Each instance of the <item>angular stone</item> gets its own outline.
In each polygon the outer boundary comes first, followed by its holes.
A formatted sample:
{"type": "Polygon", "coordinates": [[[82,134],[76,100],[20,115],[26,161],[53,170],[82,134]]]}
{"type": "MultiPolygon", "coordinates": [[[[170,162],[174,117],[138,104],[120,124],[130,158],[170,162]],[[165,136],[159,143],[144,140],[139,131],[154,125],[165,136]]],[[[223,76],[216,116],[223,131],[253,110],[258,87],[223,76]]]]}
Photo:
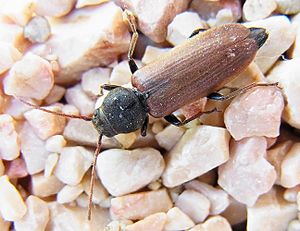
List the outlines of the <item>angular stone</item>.
{"type": "Polygon", "coordinates": [[[50,153],[45,163],[45,167],[44,174],[45,177],[50,177],[52,175],[57,164],[59,159],[59,155],[56,153],[52,153],[51,155],[50,153]]]}
{"type": "Polygon", "coordinates": [[[64,95],[66,91],[66,89],[65,88],[58,85],[54,85],[50,92],[44,100],[47,105],[53,104],[61,100],[64,95]]]}
{"type": "Polygon", "coordinates": [[[1,55],[0,68],[0,74],[2,74],[4,73],[11,68],[16,61],[20,60],[22,56],[20,52],[11,44],[6,42],[0,42],[0,53],[2,56],[1,55]]]}
{"type": "MultiPolygon", "coordinates": [[[[126,84],[131,83],[131,78],[132,74],[129,67],[128,60],[123,60],[125,61],[122,61],[115,66],[114,67],[111,73],[110,80],[108,81],[112,84],[117,85],[122,85],[126,84]]],[[[138,67],[140,67],[142,66],[140,61],[139,60],[135,60],[138,67]]]]}
{"type": "Polygon", "coordinates": [[[6,169],[5,173],[10,179],[14,179],[26,177],[28,174],[28,173],[25,162],[22,158],[18,158],[11,161],[7,162],[6,167],[5,165],[6,169]]]}
{"type": "Polygon", "coordinates": [[[110,209],[111,215],[113,219],[128,219],[133,220],[142,219],[154,213],[162,212],[166,212],[172,207],[172,203],[166,189],[162,189],[160,190],[147,192],[143,192],[125,195],[125,196],[118,197],[111,199],[111,205],[110,209]]]}
{"type": "Polygon", "coordinates": [[[208,126],[197,126],[186,131],[180,140],[166,156],[166,167],[162,176],[163,184],[168,187],[173,187],[181,184],[197,177],[220,165],[228,160],[229,156],[229,141],[230,137],[228,132],[223,128],[208,126]]]}
{"type": "Polygon", "coordinates": [[[228,130],[235,140],[240,140],[247,137],[257,136],[276,137],[279,135],[279,130],[281,122],[281,116],[284,106],[284,99],[282,94],[280,90],[276,87],[257,87],[251,89],[245,93],[235,98],[227,108],[224,114],[224,121],[226,126],[228,130]],[[260,99],[259,101],[256,99],[260,99]]]}
{"type": "Polygon", "coordinates": [[[164,228],[167,218],[166,214],[164,213],[157,213],[150,215],[143,219],[133,224],[126,226],[126,231],[142,231],[140,230],[147,231],[153,231],[153,230],[157,231],[161,231],[165,230],[164,228]]]}
{"type": "Polygon", "coordinates": [[[21,219],[14,222],[14,227],[16,231],[29,231],[33,230],[37,231],[41,231],[45,230],[46,227],[50,217],[49,216],[49,210],[46,202],[42,200],[37,197],[31,195],[26,199],[27,211],[25,215],[25,216],[21,219]]]}
{"type": "Polygon", "coordinates": [[[161,175],[163,171],[164,167],[164,161],[162,156],[159,151],[152,148],[146,148],[142,149],[135,149],[131,151],[127,150],[116,149],[112,149],[104,151],[99,155],[96,168],[99,177],[104,186],[112,196],[119,196],[133,192],[145,186],[151,182],[157,180],[161,175]]]}
{"type": "Polygon", "coordinates": [[[61,152],[63,147],[65,147],[67,142],[66,142],[65,138],[61,135],[55,135],[50,137],[49,137],[46,142],[46,147],[47,151],[51,152],[55,152],[59,153],[61,152]]]}
{"type": "Polygon", "coordinates": [[[58,192],[57,197],[57,202],[61,204],[68,203],[69,203],[77,199],[79,195],[83,192],[83,188],[82,184],[79,184],[74,186],[66,185],[58,192]]]}
{"type": "Polygon", "coordinates": [[[212,216],[203,223],[198,225],[197,225],[188,231],[232,231],[231,227],[229,223],[224,217],[220,216],[212,216]]]}
{"type": "Polygon", "coordinates": [[[202,194],[194,190],[186,190],[180,194],[175,203],[175,205],[191,218],[195,223],[199,223],[204,221],[209,214],[209,212],[211,204],[209,200],[202,194]]]}
{"type": "Polygon", "coordinates": [[[170,51],[170,48],[160,48],[148,45],[145,50],[142,60],[141,60],[143,64],[148,64],[154,61],[162,54],[166,52],[170,51]]]}
{"type": "Polygon", "coordinates": [[[277,7],[276,0],[261,1],[259,0],[246,0],[243,6],[243,17],[248,21],[252,21],[256,20],[263,19],[269,16],[276,8],[277,7]]]}
{"type": "Polygon", "coordinates": [[[21,219],[25,214],[27,210],[27,208],[19,192],[12,183],[11,183],[6,175],[0,177],[0,211],[3,218],[8,221],[13,221],[21,219]]]}
{"type": "Polygon", "coordinates": [[[181,230],[185,230],[190,228],[194,226],[195,224],[187,215],[178,208],[176,207],[172,207],[167,213],[167,218],[165,226],[165,230],[168,231],[181,230]]]}
{"type": "Polygon", "coordinates": [[[300,185],[298,185],[292,188],[285,189],[284,194],[283,192],[283,197],[286,201],[291,202],[297,202],[297,195],[299,191],[300,193],[300,185]]]}
{"type": "Polygon", "coordinates": [[[62,189],[64,184],[60,181],[59,181],[57,177],[53,175],[48,176],[50,177],[45,177],[44,174],[41,173],[39,174],[32,175],[31,180],[31,190],[33,195],[40,197],[47,197],[53,195],[57,193],[62,189]]]}
{"type": "MultiPolygon", "coordinates": [[[[24,113],[30,109],[33,109],[31,108],[20,101],[19,100],[12,97],[8,99],[6,97],[4,98],[3,99],[2,106],[6,108],[5,109],[3,112],[3,113],[11,115],[14,119],[19,120],[23,120],[24,118],[24,113]]],[[[35,103],[33,100],[28,100],[28,102],[35,103]]]]}
{"type": "Polygon", "coordinates": [[[65,15],[69,13],[72,9],[76,2],[76,0],[37,0],[35,3],[35,13],[39,15],[45,16],[56,17],[60,17],[65,15]]]}
{"type": "Polygon", "coordinates": [[[160,132],[155,135],[155,138],[160,146],[168,151],[170,151],[174,146],[180,139],[183,135],[185,131],[185,129],[184,128],[171,125],[168,125],[164,130],[160,132]]]}
{"type": "Polygon", "coordinates": [[[119,134],[113,137],[119,142],[119,143],[123,149],[127,149],[131,147],[133,145],[137,138],[138,137],[137,132],[130,132],[132,133],[123,134],[119,134]]]}
{"type": "Polygon", "coordinates": [[[47,18],[40,16],[35,16],[28,22],[24,28],[24,37],[26,38],[33,43],[40,43],[44,42],[50,37],[51,33],[50,25],[49,24],[47,18]]]}
{"type": "Polygon", "coordinates": [[[236,200],[249,206],[254,205],[258,197],[271,189],[276,179],[276,172],[273,166],[264,159],[266,152],[267,143],[264,137],[250,137],[237,142],[232,140],[230,147],[230,159],[223,165],[219,167],[219,175],[218,184],[236,200]]]}

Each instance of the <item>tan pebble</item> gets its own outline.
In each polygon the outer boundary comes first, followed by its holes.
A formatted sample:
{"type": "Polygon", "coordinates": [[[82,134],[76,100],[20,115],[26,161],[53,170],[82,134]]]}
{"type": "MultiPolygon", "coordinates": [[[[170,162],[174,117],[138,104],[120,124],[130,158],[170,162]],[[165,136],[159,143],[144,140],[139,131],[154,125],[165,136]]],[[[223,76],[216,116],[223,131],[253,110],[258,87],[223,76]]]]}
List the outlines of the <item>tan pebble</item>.
{"type": "Polygon", "coordinates": [[[282,162],[284,158],[292,146],[293,144],[294,143],[290,140],[278,144],[274,147],[271,149],[267,151],[266,159],[273,165],[276,171],[277,175],[276,183],[279,184],[281,184],[281,168],[282,162]]]}
{"type": "MultiPolygon", "coordinates": [[[[52,114],[38,110],[34,109],[27,111],[24,115],[24,116],[31,126],[36,134],[43,140],[45,140],[54,135],[56,135],[62,133],[64,129],[66,123],[66,119],[63,117],[52,114]]],[[[48,106],[43,108],[50,110],[51,111],[61,112],[61,110],[59,106],[48,106]]]]}
{"type": "Polygon", "coordinates": [[[67,147],[63,148],[58,162],[54,173],[55,175],[58,179],[66,184],[73,185],[73,186],[79,184],[82,179],[82,178],[86,172],[90,167],[92,163],[93,157],[93,152],[83,147],[79,146],[76,146],[72,147],[67,147]],[[68,169],[68,171],[65,170],[68,169]]]}
{"type": "Polygon", "coordinates": [[[160,189],[162,186],[161,181],[159,180],[155,180],[157,181],[154,181],[147,185],[148,188],[153,191],[160,189]]]}
{"type": "Polygon", "coordinates": [[[55,135],[50,137],[49,137],[46,142],[46,147],[47,151],[51,152],[55,152],[59,153],[61,152],[63,147],[65,147],[67,142],[66,142],[65,138],[61,135],[55,135]]]}
{"type": "Polygon", "coordinates": [[[66,91],[66,89],[65,88],[58,85],[54,85],[50,92],[44,100],[47,105],[49,105],[57,102],[61,100],[64,95],[66,91]]]}
{"type": "Polygon", "coordinates": [[[247,231],[254,231],[259,230],[263,227],[264,231],[274,231],[287,230],[288,225],[290,221],[291,221],[297,217],[297,207],[295,203],[290,203],[285,201],[282,197],[282,191],[278,189],[274,189],[260,197],[253,207],[247,207],[247,231]]]}
{"type": "Polygon", "coordinates": [[[81,115],[88,115],[93,114],[95,102],[90,98],[86,95],[81,86],[79,84],[67,89],[65,95],[66,101],[70,104],[74,105],[75,106],[79,109],[81,115]]]}
{"type": "Polygon", "coordinates": [[[4,175],[5,169],[5,167],[3,163],[2,159],[0,159],[0,176],[4,175]]]}
{"type": "Polygon", "coordinates": [[[190,228],[194,226],[195,224],[187,215],[178,208],[176,207],[172,207],[167,213],[167,220],[165,226],[165,230],[173,230],[171,231],[178,230],[185,230],[190,228]]]}
{"type": "Polygon", "coordinates": [[[141,149],[135,149],[131,151],[128,150],[114,149],[107,150],[102,152],[99,156],[96,168],[99,177],[101,181],[110,194],[114,196],[118,196],[130,193],[135,191],[145,186],[151,182],[157,180],[161,175],[164,168],[164,161],[159,151],[152,148],[145,148],[141,149]]]}
{"type": "Polygon", "coordinates": [[[219,176],[218,183],[222,188],[238,201],[247,205],[250,206],[254,205],[258,197],[271,189],[276,179],[276,172],[273,166],[263,158],[265,157],[267,144],[265,138],[261,137],[250,137],[237,142],[232,140],[230,147],[230,159],[223,165],[219,167],[218,172],[219,176]]]}
{"type": "Polygon", "coordinates": [[[229,156],[229,143],[230,135],[225,129],[211,126],[197,126],[186,131],[180,140],[166,156],[166,167],[162,177],[164,186],[173,187],[181,184],[197,177],[220,165],[228,160],[229,156]]]}
{"type": "Polygon", "coordinates": [[[22,158],[18,158],[8,162],[7,161],[6,168],[5,174],[11,179],[14,179],[26,177],[28,174],[28,173],[25,162],[22,158]]]}
{"type": "Polygon", "coordinates": [[[91,221],[87,220],[87,208],[83,208],[75,206],[67,206],[59,204],[56,202],[49,202],[48,205],[50,212],[51,219],[49,221],[47,226],[47,230],[62,230],[83,231],[104,230],[105,226],[109,223],[110,220],[108,210],[97,207],[93,207],[91,221]]]}
{"type": "Polygon", "coordinates": [[[26,25],[24,28],[24,37],[28,39],[30,42],[35,43],[40,43],[44,42],[50,37],[51,33],[50,25],[49,24],[47,18],[46,18],[42,16],[34,16],[26,25]]]}
{"type": "Polygon", "coordinates": [[[133,220],[142,219],[154,213],[162,212],[166,212],[172,207],[172,203],[168,194],[164,188],[160,190],[147,192],[143,192],[125,195],[125,196],[118,197],[111,199],[111,205],[110,209],[111,215],[113,219],[128,219],[133,220]]]}
{"type": "Polygon", "coordinates": [[[65,15],[69,13],[72,9],[76,2],[75,0],[37,0],[35,4],[35,10],[36,14],[44,16],[56,17],[60,17],[65,15]]]}
{"type": "Polygon", "coordinates": [[[300,14],[298,13],[297,15],[293,17],[291,21],[292,21],[292,25],[296,34],[295,43],[294,41],[293,47],[291,53],[291,58],[300,57],[300,14]]]}
{"type": "Polygon", "coordinates": [[[168,151],[170,151],[174,145],[178,142],[183,135],[185,131],[186,130],[181,127],[177,127],[172,125],[168,125],[164,130],[160,132],[155,135],[155,139],[156,139],[159,145],[168,151]]]}
{"type": "Polygon", "coordinates": [[[277,137],[279,134],[279,129],[281,122],[281,116],[284,106],[284,99],[282,94],[280,90],[276,87],[256,87],[239,96],[235,98],[227,108],[224,114],[224,120],[226,127],[235,140],[240,140],[247,137],[256,136],[277,137]],[[259,101],[256,99],[260,99],[259,101]]]}
{"type": "Polygon", "coordinates": [[[82,8],[72,12],[66,19],[62,19],[59,24],[54,21],[50,22],[52,32],[53,36],[44,44],[39,45],[54,54],[58,57],[60,68],[56,78],[56,83],[73,83],[77,81],[81,78],[81,74],[93,67],[106,66],[114,61],[118,59],[119,55],[127,52],[129,44],[130,38],[127,25],[123,21],[121,8],[117,7],[112,1],[98,6],[82,8]],[[82,38],[88,38],[83,40],[82,38]]]}
{"type": "Polygon", "coordinates": [[[133,224],[129,225],[127,225],[125,230],[128,231],[141,231],[139,230],[147,231],[151,231],[155,230],[158,231],[163,231],[166,221],[166,214],[164,213],[155,213],[133,224]]]}
{"type": "Polygon", "coordinates": [[[165,53],[171,50],[169,49],[171,48],[160,48],[148,45],[145,50],[142,60],[141,60],[143,64],[148,64],[154,61],[160,57],[160,55],[165,53]]]}
{"type": "Polygon", "coordinates": [[[49,153],[46,149],[45,146],[45,141],[41,140],[34,132],[29,123],[25,122],[22,126],[19,135],[21,143],[21,150],[23,158],[25,161],[28,173],[31,175],[42,171],[45,167],[45,163],[49,153]]]}
{"type": "Polygon", "coordinates": [[[197,225],[188,231],[232,231],[232,229],[229,223],[224,217],[220,216],[212,216],[203,223],[198,225],[197,225]]]}
{"type": "Polygon", "coordinates": [[[297,202],[297,195],[300,190],[300,185],[298,185],[292,188],[289,188],[284,190],[283,197],[286,201],[291,202],[297,202]]]}
{"type": "Polygon", "coordinates": [[[108,0],[78,0],[76,4],[76,8],[81,8],[83,7],[96,5],[104,3],[110,1],[108,0]]]}
{"type": "Polygon", "coordinates": [[[297,105],[300,103],[300,99],[298,95],[300,87],[298,83],[298,74],[300,70],[299,64],[300,58],[293,58],[295,59],[280,62],[274,67],[268,76],[269,80],[274,82],[278,82],[282,88],[283,93],[287,102],[283,114],[283,119],[292,126],[296,128],[300,128],[300,110],[297,105]]]}
{"type": "Polygon", "coordinates": [[[299,169],[300,163],[300,143],[295,143],[288,152],[285,156],[281,164],[281,177],[280,182],[283,187],[290,188],[300,184],[300,167],[299,169]]]}
{"type": "Polygon", "coordinates": [[[3,218],[8,221],[15,221],[21,219],[25,214],[27,210],[27,207],[24,202],[20,194],[13,184],[11,183],[6,175],[0,177],[0,211],[3,218]]]}
{"type": "Polygon", "coordinates": [[[222,216],[228,220],[228,221],[232,226],[235,225],[242,223],[247,220],[247,209],[246,205],[239,202],[234,199],[235,198],[230,197],[230,203],[229,205],[223,213],[221,213],[222,216]]]}
{"type": "Polygon", "coordinates": [[[276,0],[277,6],[276,12],[277,11],[282,14],[296,14],[300,12],[300,2],[297,0],[276,0]]]}
{"type": "Polygon", "coordinates": [[[300,229],[300,221],[298,220],[294,220],[290,222],[288,226],[287,231],[299,231],[300,229]]]}
{"type": "Polygon", "coordinates": [[[0,230],[5,231],[9,231],[10,229],[11,223],[7,221],[5,221],[2,217],[1,215],[0,217],[0,230]]]}
{"type": "Polygon", "coordinates": [[[2,114],[1,116],[0,114],[0,158],[6,160],[12,160],[17,158],[20,154],[20,140],[18,135],[16,131],[16,122],[11,116],[6,114],[2,114]]]}
{"type": "Polygon", "coordinates": [[[21,59],[22,55],[12,44],[5,42],[0,42],[0,52],[2,56],[0,63],[0,74],[2,74],[4,73],[12,67],[15,62],[21,59]]]}
{"type": "Polygon", "coordinates": [[[264,44],[258,51],[254,60],[259,67],[263,73],[266,73],[278,59],[293,43],[295,39],[295,31],[289,19],[285,16],[273,16],[266,19],[262,20],[245,23],[244,25],[248,27],[254,27],[265,28],[269,36],[267,40],[264,44]],[[278,41],[281,41],[280,45],[278,45],[278,41]]]}
{"type": "Polygon", "coordinates": [[[45,165],[44,176],[46,177],[50,177],[53,173],[59,159],[59,155],[56,153],[51,153],[53,154],[49,154],[48,158],[46,160],[45,165]]]}
{"type": "Polygon", "coordinates": [[[122,148],[127,149],[131,147],[134,143],[136,141],[137,137],[138,136],[136,132],[130,132],[132,133],[124,134],[118,134],[113,137],[121,144],[122,148]]]}
{"type": "Polygon", "coordinates": [[[58,179],[56,176],[52,175],[48,177],[45,177],[44,174],[41,173],[39,174],[32,175],[31,180],[31,190],[33,195],[40,197],[47,197],[53,195],[57,193],[62,189],[64,184],[60,181],[58,179]]]}
{"type": "Polygon", "coordinates": [[[109,78],[111,71],[109,68],[102,68],[96,67],[98,68],[93,68],[87,71],[82,74],[81,83],[82,88],[88,96],[96,98],[94,97],[96,97],[101,94],[101,86],[104,84],[109,82],[109,78]]]}
{"type": "Polygon", "coordinates": [[[202,194],[194,190],[185,190],[180,194],[175,203],[175,205],[191,218],[195,223],[203,222],[209,214],[209,212],[211,204],[209,200],[202,194]]]}
{"type": "Polygon", "coordinates": [[[210,209],[210,215],[217,215],[224,211],[229,205],[230,203],[228,194],[223,190],[221,189],[215,188],[212,186],[201,182],[197,180],[193,180],[185,184],[185,188],[187,189],[191,189],[197,191],[201,193],[206,197],[208,198],[211,204],[210,209]]]}
{"type": "Polygon", "coordinates": [[[37,197],[30,195],[26,200],[27,209],[27,213],[25,215],[22,219],[15,222],[14,223],[14,227],[16,231],[29,231],[33,230],[38,231],[44,231],[50,218],[49,214],[49,210],[46,202],[37,197]]]}
{"type": "Polygon", "coordinates": [[[4,82],[4,90],[6,94],[11,95],[15,95],[19,97],[25,97],[32,98],[40,100],[45,98],[50,92],[53,86],[54,82],[54,78],[50,64],[47,61],[40,57],[31,53],[27,53],[23,58],[15,63],[10,70],[8,76],[5,77],[4,82]]]}
{"type": "Polygon", "coordinates": [[[156,134],[163,131],[164,129],[164,122],[159,120],[157,121],[155,121],[152,126],[151,129],[151,131],[155,134],[156,134]]]}
{"type": "Polygon", "coordinates": [[[276,0],[260,1],[262,0],[246,0],[246,1],[243,6],[243,17],[248,21],[252,21],[256,20],[263,19],[269,16],[276,8],[277,7],[276,0]]]}
{"type": "Polygon", "coordinates": [[[83,192],[83,188],[82,184],[79,184],[74,186],[66,185],[58,192],[57,197],[57,202],[61,204],[68,203],[72,202],[72,201],[76,200],[77,197],[83,192]]]}
{"type": "Polygon", "coordinates": [[[175,46],[176,45],[178,45],[184,41],[188,39],[195,29],[205,29],[207,26],[205,22],[201,20],[198,14],[193,12],[184,12],[175,16],[173,20],[168,26],[167,36],[166,40],[168,41],[175,46]]]}

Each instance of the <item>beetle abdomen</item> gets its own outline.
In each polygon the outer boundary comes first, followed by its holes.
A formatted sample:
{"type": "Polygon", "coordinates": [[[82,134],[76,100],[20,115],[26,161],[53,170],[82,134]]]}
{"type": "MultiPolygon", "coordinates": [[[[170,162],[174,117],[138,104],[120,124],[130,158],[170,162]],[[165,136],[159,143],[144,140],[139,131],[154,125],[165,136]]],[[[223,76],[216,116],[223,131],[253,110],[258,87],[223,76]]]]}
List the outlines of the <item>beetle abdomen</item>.
{"type": "Polygon", "coordinates": [[[149,108],[149,113],[155,117],[163,117],[170,114],[181,107],[202,97],[206,96],[210,93],[219,89],[238,75],[251,63],[259,47],[255,39],[249,37],[250,31],[249,29],[239,24],[230,24],[211,29],[192,38],[163,55],[156,61],[143,67],[134,73],[132,77],[132,84],[140,91],[148,94],[147,104],[149,108]]]}

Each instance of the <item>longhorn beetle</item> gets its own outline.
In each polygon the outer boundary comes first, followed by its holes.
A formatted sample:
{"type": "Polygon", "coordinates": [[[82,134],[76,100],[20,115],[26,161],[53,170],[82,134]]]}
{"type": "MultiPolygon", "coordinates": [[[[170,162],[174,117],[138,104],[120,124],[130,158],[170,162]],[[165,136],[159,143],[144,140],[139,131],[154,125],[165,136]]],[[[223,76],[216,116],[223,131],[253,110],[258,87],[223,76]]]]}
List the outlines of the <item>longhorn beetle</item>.
{"type": "Polygon", "coordinates": [[[125,88],[120,86],[105,84],[102,88],[109,91],[101,106],[95,110],[93,116],[71,115],[51,111],[29,103],[21,99],[20,100],[34,108],[53,114],[70,118],[76,118],[91,121],[100,135],[98,141],[93,160],[90,187],[88,218],[90,220],[96,161],[100,150],[102,136],[112,137],[120,133],[129,133],[141,128],[141,135],[145,137],[148,123],[148,114],[158,118],[163,117],[173,125],[181,126],[200,116],[202,112],[182,121],[172,113],[183,106],[203,97],[215,100],[227,100],[256,86],[264,86],[277,85],[277,83],[254,83],[225,95],[217,92],[244,70],[253,60],[258,50],[269,37],[264,28],[247,28],[240,24],[229,24],[210,29],[201,33],[199,29],[194,31],[188,40],[160,57],[155,61],[139,69],[133,59],[133,54],[138,37],[134,15],[130,11],[124,10],[125,18],[133,34],[130,43],[128,54],[129,67],[132,73],[132,82],[133,88],[125,88]]]}

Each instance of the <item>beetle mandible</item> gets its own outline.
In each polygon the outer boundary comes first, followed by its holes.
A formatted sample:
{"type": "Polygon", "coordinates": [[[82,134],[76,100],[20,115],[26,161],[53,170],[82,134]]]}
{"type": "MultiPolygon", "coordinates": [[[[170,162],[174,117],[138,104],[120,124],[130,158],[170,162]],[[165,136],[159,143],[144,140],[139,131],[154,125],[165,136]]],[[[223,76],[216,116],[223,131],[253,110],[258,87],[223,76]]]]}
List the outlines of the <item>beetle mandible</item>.
{"type": "Polygon", "coordinates": [[[125,18],[132,32],[128,55],[129,66],[132,73],[132,82],[133,88],[125,88],[120,86],[105,84],[102,88],[109,91],[101,106],[96,109],[92,117],[71,115],[51,111],[31,104],[21,99],[24,103],[43,111],[65,117],[83,119],[91,122],[99,133],[99,137],[93,160],[90,188],[88,218],[91,219],[91,210],[96,161],[100,150],[102,136],[112,137],[121,133],[129,133],[141,129],[142,136],[146,135],[149,114],[157,118],[163,117],[172,124],[178,126],[183,125],[198,117],[201,113],[182,121],[171,113],[184,106],[202,97],[215,100],[225,100],[231,98],[256,86],[262,86],[277,85],[277,83],[254,83],[230,93],[225,96],[217,92],[227,83],[234,79],[239,74],[252,62],[258,50],[269,37],[264,28],[247,28],[240,24],[226,24],[203,32],[199,29],[194,31],[187,41],[177,46],[151,63],[139,69],[133,59],[133,54],[138,37],[134,15],[129,10],[124,11],[125,18]]]}

